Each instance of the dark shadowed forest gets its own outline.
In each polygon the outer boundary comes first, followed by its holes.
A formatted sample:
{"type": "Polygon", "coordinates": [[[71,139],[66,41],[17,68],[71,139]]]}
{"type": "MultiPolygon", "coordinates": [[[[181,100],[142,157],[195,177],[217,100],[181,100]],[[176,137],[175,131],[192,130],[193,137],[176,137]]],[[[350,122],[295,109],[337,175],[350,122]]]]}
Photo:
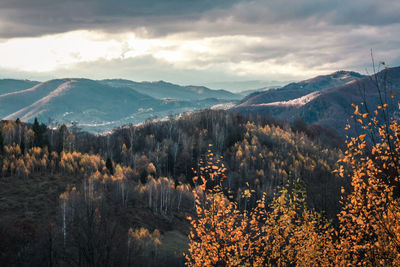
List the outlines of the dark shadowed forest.
{"type": "Polygon", "coordinates": [[[184,264],[183,252],[187,249],[190,226],[187,216],[193,216],[195,209],[195,194],[191,191],[197,187],[192,180],[195,172],[200,171],[204,156],[210,148],[217,157],[222,156],[227,176],[224,185],[227,194],[238,203],[238,208],[245,210],[254,207],[264,191],[271,200],[277,187],[300,179],[308,193],[308,206],[327,213],[328,218],[334,218],[339,208],[340,187],[346,183],[332,173],[337,160],[341,157],[342,140],[332,132],[318,126],[309,126],[298,120],[293,126],[261,115],[241,115],[233,112],[206,110],[191,114],[186,114],[163,121],[149,121],[139,126],[126,126],[104,135],[94,135],[63,125],[57,129],[50,129],[36,121],[32,126],[18,121],[2,121],[1,126],[1,194],[2,199],[0,229],[3,239],[0,249],[1,261],[7,265],[30,266],[102,266],[159,265],[160,261],[170,266],[184,264]],[[255,193],[250,197],[244,197],[249,188],[255,193]]]}

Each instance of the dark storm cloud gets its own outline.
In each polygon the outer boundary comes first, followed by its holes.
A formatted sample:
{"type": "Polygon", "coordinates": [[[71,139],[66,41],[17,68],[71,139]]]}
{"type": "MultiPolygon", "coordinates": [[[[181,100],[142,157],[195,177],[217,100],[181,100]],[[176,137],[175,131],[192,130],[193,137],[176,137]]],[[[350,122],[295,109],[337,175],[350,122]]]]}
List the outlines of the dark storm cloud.
{"type": "Polygon", "coordinates": [[[276,23],[280,23],[311,19],[329,24],[346,24],[355,25],[359,24],[368,25],[382,25],[396,23],[400,23],[400,17],[398,16],[400,9],[400,2],[397,0],[383,0],[379,1],[371,0],[283,0],[262,0],[253,2],[249,6],[253,12],[245,11],[243,8],[244,2],[240,7],[242,11],[242,16],[237,16],[242,18],[246,21],[250,21],[256,22],[257,19],[264,22],[276,23]]]}
{"type": "Polygon", "coordinates": [[[340,25],[384,25],[400,23],[400,1],[392,0],[373,1],[369,0],[246,0],[120,0],[116,1],[106,0],[67,0],[63,1],[47,0],[1,0],[0,5],[0,37],[5,38],[25,36],[34,36],[83,29],[91,29],[109,31],[122,31],[133,30],[143,27],[152,35],[162,35],[190,31],[199,34],[241,33],[256,34],[268,31],[271,25],[279,25],[279,28],[291,27],[295,24],[300,27],[308,27],[340,25]]]}
{"type": "Polygon", "coordinates": [[[32,36],[83,29],[92,29],[108,31],[122,30],[127,30],[145,26],[157,33],[159,29],[168,28],[166,25],[170,25],[172,32],[172,28],[179,28],[180,23],[188,22],[197,20],[204,12],[218,8],[229,8],[239,0],[120,0],[116,1],[108,0],[68,0],[64,1],[44,0],[2,0],[0,3],[0,37],[6,38],[11,37],[32,36]]]}

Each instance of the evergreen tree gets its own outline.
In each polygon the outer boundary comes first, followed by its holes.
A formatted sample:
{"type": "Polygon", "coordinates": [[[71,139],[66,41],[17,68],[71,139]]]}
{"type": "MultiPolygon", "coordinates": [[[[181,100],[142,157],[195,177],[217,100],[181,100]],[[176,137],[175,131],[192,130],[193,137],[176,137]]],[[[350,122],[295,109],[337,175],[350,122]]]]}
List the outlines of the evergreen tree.
{"type": "Polygon", "coordinates": [[[34,120],[34,122],[32,128],[32,129],[34,132],[34,146],[41,147],[43,147],[47,145],[48,141],[46,137],[47,130],[47,126],[43,123],[39,124],[39,123],[36,117],[34,120]]]}
{"type": "Polygon", "coordinates": [[[106,163],[106,167],[109,171],[112,176],[114,174],[114,170],[112,162],[110,158],[111,157],[107,157],[106,163]]]}
{"type": "Polygon", "coordinates": [[[3,153],[4,145],[3,137],[2,130],[0,127],[0,152],[3,153]]]}

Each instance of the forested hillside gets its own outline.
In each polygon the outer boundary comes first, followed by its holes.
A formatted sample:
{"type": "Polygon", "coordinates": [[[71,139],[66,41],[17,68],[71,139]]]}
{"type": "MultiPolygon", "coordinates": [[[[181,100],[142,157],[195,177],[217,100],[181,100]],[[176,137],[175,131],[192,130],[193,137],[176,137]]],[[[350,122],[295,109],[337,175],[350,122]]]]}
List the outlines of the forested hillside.
{"type": "Polygon", "coordinates": [[[263,116],[243,116],[233,112],[205,110],[160,122],[147,122],[140,126],[123,127],[107,135],[94,135],[63,126],[52,130],[36,122],[32,126],[18,121],[2,121],[1,126],[1,182],[0,196],[2,200],[0,226],[3,239],[0,249],[0,261],[6,265],[32,266],[57,265],[109,266],[151,265],[158,266],[163,262],[168,266],[182,265],[184,261],[183,252],[187,250],[190,225],[186,217],[194,215],[196,194],[201,189],[192,180],[196,173],[202,170],[208,151],[221,158],[227,177],[223,184],[226,194],[237,203],[240,210],[255,207],[257,199],[265,192],[268,199],[272,199],[277,187],[296,181],[302,181],[308,193],[308,206],[324,212],[332,219],[338,211],[341,186],[345,184],[344,180],[337,178],[332,172],[337,161],[341,156],[341,140],[328,131],[317,126],[306,126],[300,123],[292,126],[263,116]],[[255,193],[250,197],[246,197],[249,190],[255,193]]]}
{"type": "Polygon", "coordinates": [[[0,79],[0,94],[5,94],[23,90],[28,89],[38,84],[40,82],[27,80],[7,79],[0,79]]]}
{"type": "MultiPolygon", "coordinates": [[[[192,227],[188,252],[185,256],[189,266],[374,266],[396,266],[400,265],[399,196],[400,127],[397,117],[393,116],[393,111],[398,112],[400,103],[394,104],[394,92],[384,99],[385,87],[378,83],[376,89],[380,99],[380,105],[373,109],[353,104],[353,115],[360,134],[355,137],[349,137],[346,141],[347,147],[342,158],[338,162],[339,166],[332,172],[350,180],[350,184],[341,187],[341,211],[336,215],[337,221],[329,221],[324,214],[310,207],[307,201],[309,196],[301,180],[287,183],[276,192],[273,199],[268,201],[267,193],[263,194],[252,208],[240,208],[240,202],[231,200],[226,196],[224,182],[227,178],[224,166],[219,158],[215,159],[210,149],[207,154],[207,161],[193,179],[194,183],[199,184],[200,191],[195,191],[196,201],[196,215],[190,218],[192,227]]],[[[254,190],[245,190],[243,199],[250,200],[254,195],[254,190]]],[[[348,130],[356,125],[347,125],[348,130]]]]}
{"type": "Polygon", "coordinates": [[[250,94],[244,98],[239,106],[245,106],[277,102],[293,100],[314,92],[336,87],[343,85],[352,81],[355,81],[364,77],[364,76],[358,73],[350,71],[338,71],[328,75],[323,75],[319,76],[306,80],[294,83],[291,83],[280,88],[272,89],[267,90],[263,92],[257,92],[250,94]]]}
{"type": "MultiPolygon", "coordinates": [[[[233,109],[242,113],[257,113],[268,114],[277,118],[291,122],[300,118],[309,124],[318,124],[324,127],[329,128],[344,136],[351,134],[353,136],[359,135],[355,128],[349,132],[344,130],[348,122],[353,123],[352,117],[353,111],[352,104],[357,104],[361,103],[369,110],[381,104],[381,100],[388,103],[396,103],[400,100],[399,96],[400,92],[399,88],[400,80],[400,67],[390,67],[380,64],[382,70],[374,74],[367,76],[363,76],[351,72],[347,74],[347,79],[337,79],[335,82],[326,84],[333,87],[317,86],[318,77],[310,80],[290,85],[274,91],[268,91],[247,100],[233,109]],[[393,100],[389,97],[391,93],[395,94],[393,100]],[[293,93],[297,93],[297,97],[290,97],[293,93]],[[381,92],[376,88],[380,86],[381,92]],[[273,102],[275,98],[277,102],[273,102]],[[309,81],[314,81],[308,84],[309,81]]],[[[390,114],[396,116],[395,110],[391,110],[390,114]]]]}

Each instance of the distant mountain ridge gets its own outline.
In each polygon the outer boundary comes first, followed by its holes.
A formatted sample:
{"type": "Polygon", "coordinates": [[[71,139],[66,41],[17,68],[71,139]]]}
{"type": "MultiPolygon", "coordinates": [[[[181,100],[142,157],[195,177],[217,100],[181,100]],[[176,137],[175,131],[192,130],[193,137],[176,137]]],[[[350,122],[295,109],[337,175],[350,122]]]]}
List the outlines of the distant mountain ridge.
{"type": "MultiPolygon", "coordinates": [[[[320,124],[325,127],[334,129],[344,135],[344,127],[353,110],[351,104],[361,102],[360,88],[365,88],[368,103],[372,106],[377,105],[377,93],[370,76],[366,76],[350,71],[338,71],[331,74],[319,76],[303,81],[289,84],[280,88],[259,89],[237,102],[244,95],[232,93],[224,90],[214,90],[201,86],[182,86],[162,81],[156,82],[136,82],[128,80],[118,79],[98,80],[65,78],[52,80],[40,83],[34,81],[5,79],[0,81],[0,116],[4,119],[14,119],[19,118],[24,121],[31,121],[36,117],[45,123],[50,118],[59,123],[78,123],[78,127],[91,132],[104,132],[123,125],[140,123],[152,118],[159,118],[205,108],[228,109],[242,113],[255,112],[269,114],[277,118],[292,122],[299,118],[308,123],[320,124]]],[[[400,66],[386,71],[387,76],[391,86],[397,86],[397,91],[400,84],[400,66]]],[[[395,101],[399,98],[400,94],[396,94],[395,101]]]]}
{"type": "MultiPolygon", "coordinates": [[[[273,97],[265,100],[265,102],[260,102],[262,98],[250,97],[232,109],[244,113],[253,112],[269,114],[279,119],[286,120],[293,122],[297,119],[301,119],[308,123],[312,123],[321,125],[325,127],[330,128],[343,135],[347,134],[344,129],[347,122],[349,121],[354,109],[351,104],[356,104],[361,105],[362,99],[362,94],[365,93],[367,105],[372,109],[381,104],[379,102],[378,91],[371,76],[360,76],[360,78],[351,80],[335,86],[326,88],[320,87],[321,89],[290,100],[285,96],[273,95],[273,97]],[[275,101],[278,99],[288,99],[288,100],[275,101]]],[[[400,67],[385,69],[378,74],[378,78],[382,81],[384,76],[387,78],[388,89],[396,95],[392,100],[394,104],[400,101],[400,67]]],[[[296,84],[304,84],[308,80],[296,84]]],[[[357,77],[357,75],[352,74],[351,77],[357,77]]]]}
{"type": "Polygon", "coordinates": [[[213,98],[229,100],[239,100],[241,97],[238,95],[225,90],[213,90],[203,86],[182,86],[170,83],[164,81],[152,82],[134,82],[129,80],[117,79],[111,79],[107,80],[102,80],[98,82],[114,87],[128,87],[140,93],[145,94],[157,99],[161,99],[168,98],[166,99],[189,100],[199,100],[207,98],[213,98]]]}
{"type": "Polygon", "coordinates": [[[0,79],[0,94],[4,94],[13,92],[27,89],[32,87],[40,83],[41,82],[35,81],[26,80],[8,79],[0,79]]]}
{"type": "Polygon", "coordinates": [[[322,90],[328,88],[332,88],[365,77],[357,72],[349,71],[345,71],[341,70],[328,75],[323,75],[319,76],[306,80],[294,83],[289,84],[280,88],[272,89],[266,91],[260,92],[256,92],[245,97],[241,102],[242,106],[247,106],[257,104],[269,103],[281,101],[286,101],[295,99],[306,95],[313,92],[322,90]]]}
{"type": "Polygon", "coordinates": [[[42,83],[38,82],[17,80],[0,80],[0,115],[2,119],[15,119],[19,118],[23,121],[32,121],[36,116],[41,122],[46,122],[51,118],[54,122],[71,124],[75,122],[85,130],[93,132],[101,132],[130,123],[136,124],[151,118],[162,117],[205,108],[231,101],[241,96],[222,90],[212,90],[205,87],[195,86],[180,86],[165,82],[141,83],[125,80],[106,80],[98,81],[87,79],[64,78],[47,81],[42,83]]]}

